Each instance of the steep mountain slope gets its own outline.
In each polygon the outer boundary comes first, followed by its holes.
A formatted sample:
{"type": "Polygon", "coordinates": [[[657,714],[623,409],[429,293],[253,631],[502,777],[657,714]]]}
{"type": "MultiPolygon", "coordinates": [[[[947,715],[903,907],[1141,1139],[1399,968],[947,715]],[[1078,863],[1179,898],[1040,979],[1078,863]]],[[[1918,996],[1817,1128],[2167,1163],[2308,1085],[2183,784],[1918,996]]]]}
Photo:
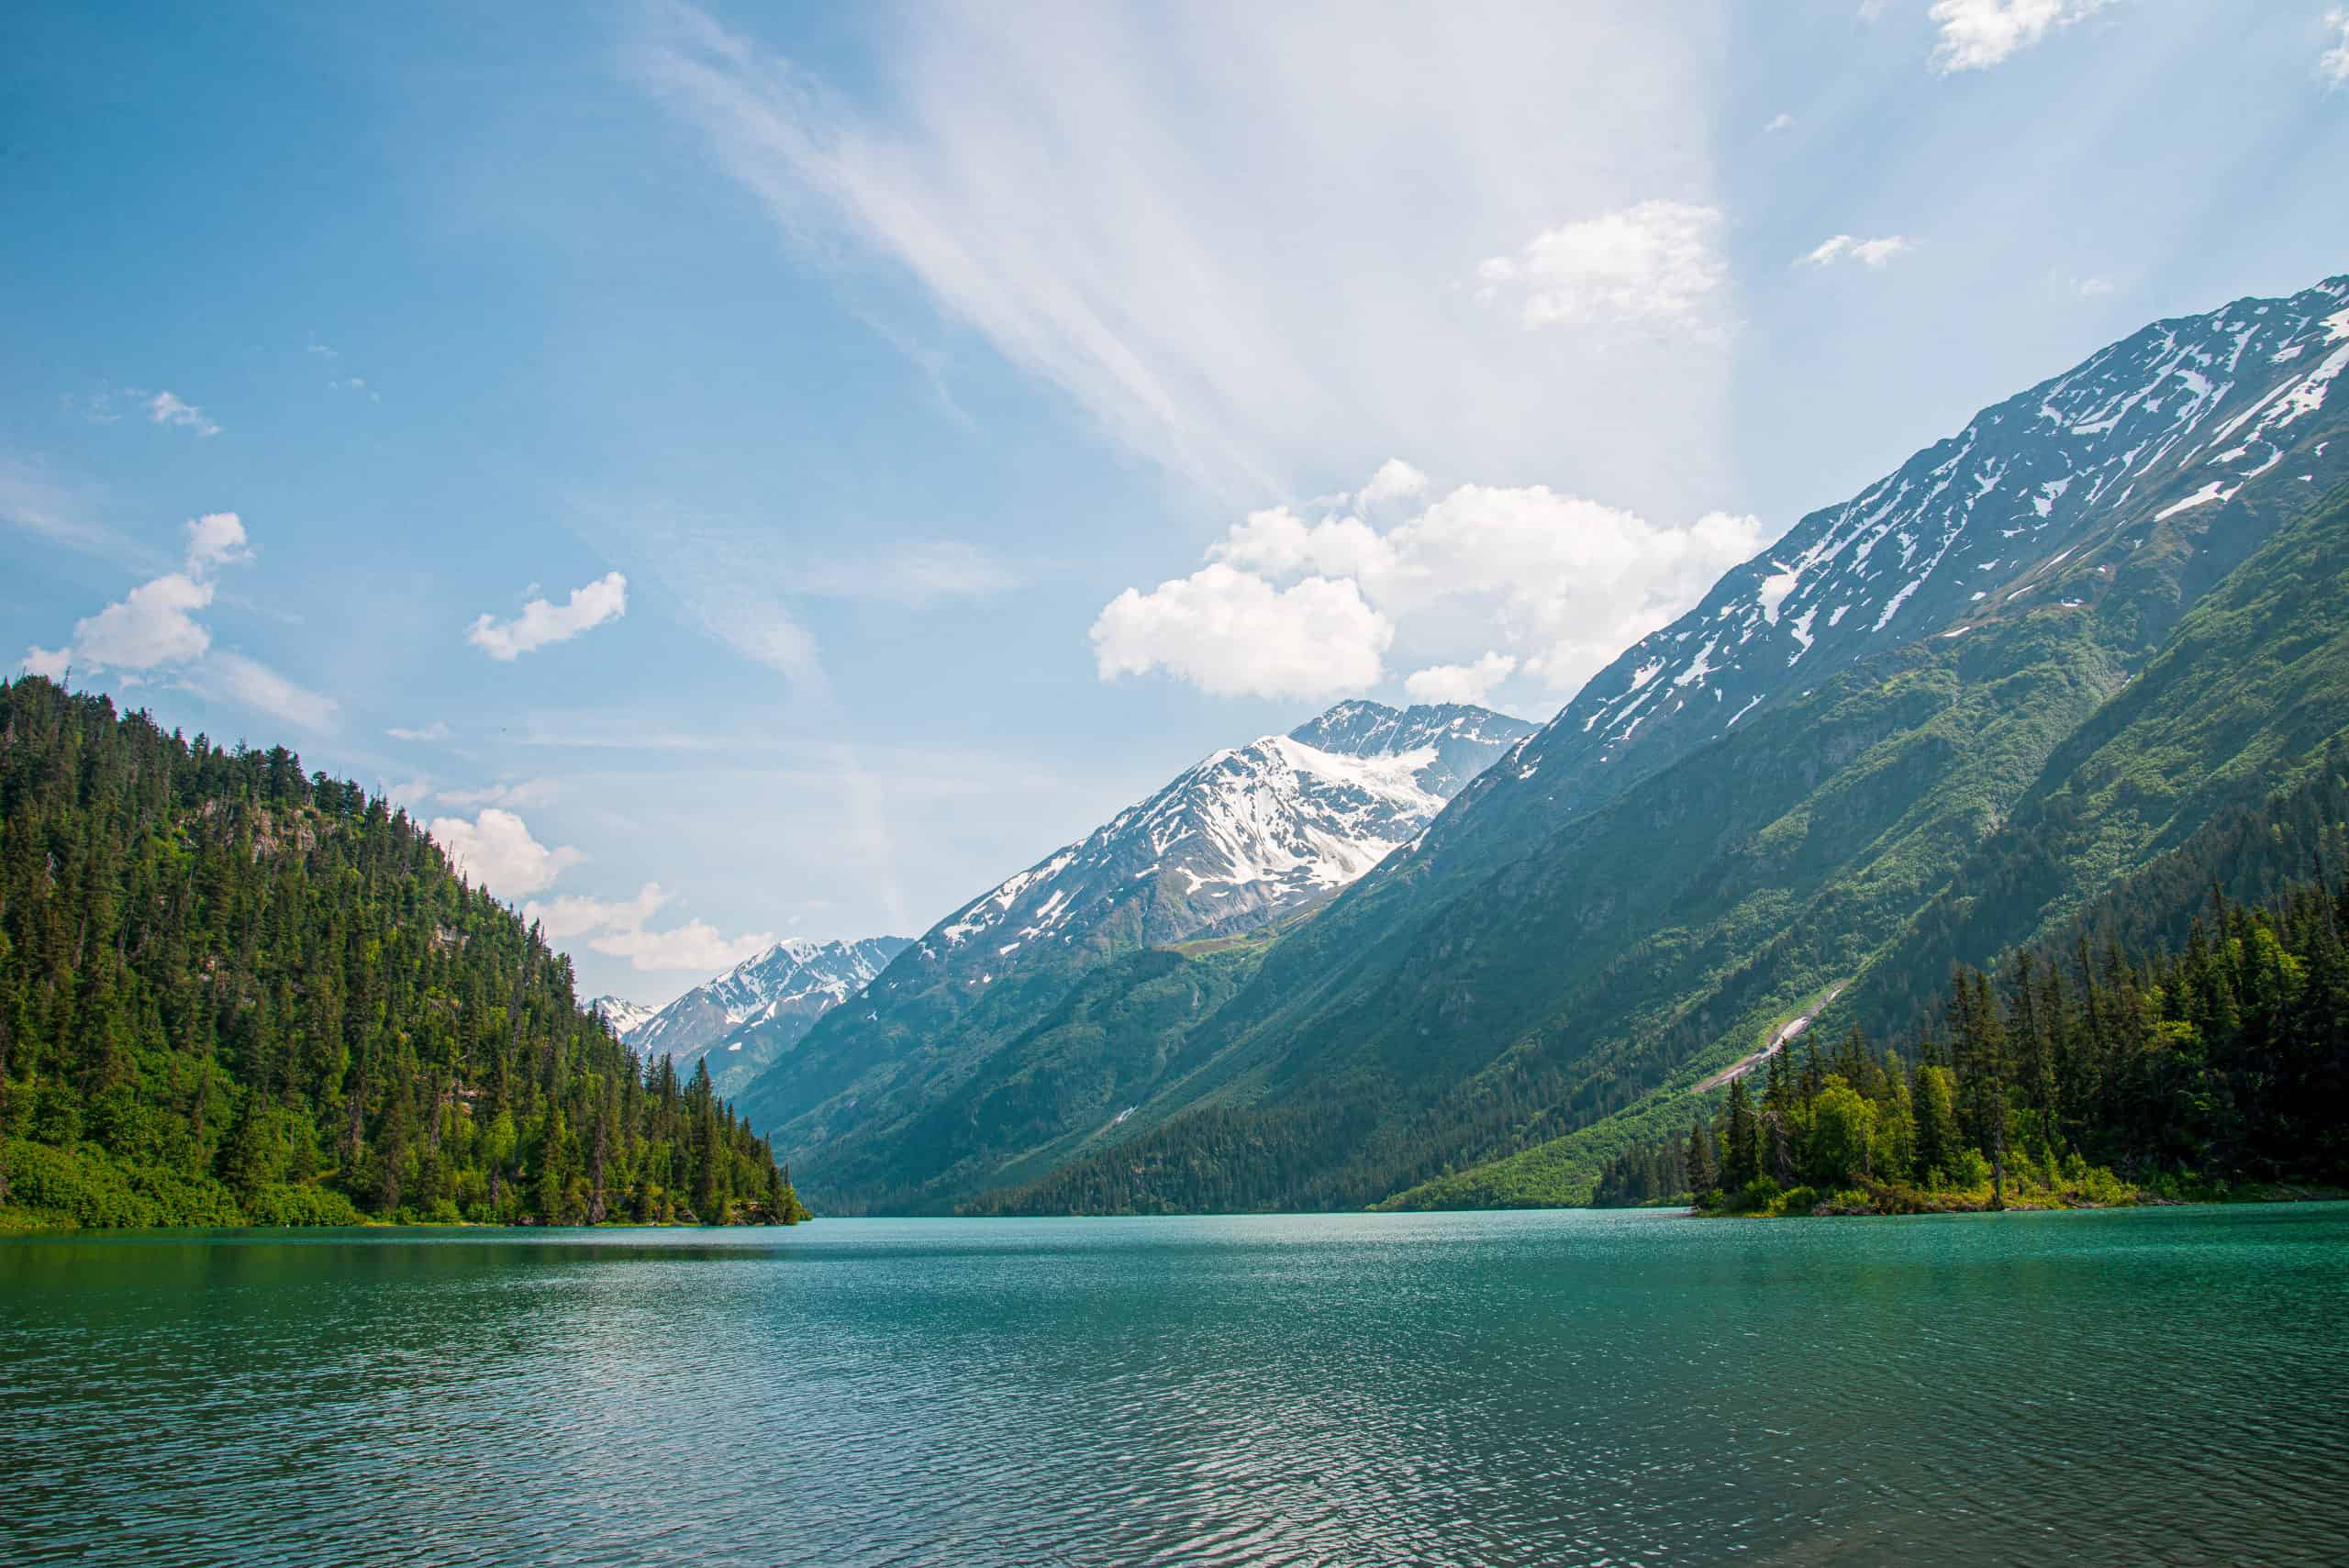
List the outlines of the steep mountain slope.
{"type": "Polygon", "coordinates": [[[607,993],[593,999],[584,1005],[609,1026],[616,1036],[626,1041],[633,1030],[655,1016],[659,1009],[607,993]]]}
{"type": "MultiPolygon", "coordinates": [[[[2253,302],[2145,332],[1975,422],[1846,506],[1820,512],[1602,675],[1556,721],[1464,793],[1423,839],[1266,953],[1258,973],[1184,1044],[1196,1066],[1133,1111],[1111,1150],[991,1204],[1013,1207],[1351,1205],[1588,1123],[1631,1104],[1687,1067],[1731,1061],[1766,1023],[1862,970],[1945,889],[1976,846],[2025,804],[2059,750],[2127,685],[2190,606],[2344,474],[2341,411],[2326,395],[2349,355],[2349,284],[2337,281],[2289,301],[2253,302]],[[2029,493],[2009,511],[1995,497],[2024,480],[2029,493]]],[[[2205,818],[2219,801],[2196,784],[2154,837],[2078,857],[2055,895],[2065,900],[2205,818]]],[[[2349,722],[2321,683],[2289,735],[2349,722]]]]}
{"type": "Polygon", "coordinates": [[[649,1057],[667,1056],[682,1075],[706,1059],[721,1091],[730,1094],[800,1040],[820,1018],[863,989],[910,944],[907,938],[884,937],[850,941],[787,940],[688,991],[623,1033],[629,1044],[649,1057]]]}
{"type": "MultiPolygon", "coordinates": [[[[2086,935],[2099,961],[2107,943],[2132,957],[2186,945],[2193,920],[2208,916],[2213,888],[2238,903],[2270,903],[2313,871],[2349,864],[2349,747],[2337,743],[2310,761],[2302,780],[2254,805],[2224,809],[2186,840],[2115,882],[2068,916],[2069,929],[2050,922],[2040,932],[2041,958],[2064,968],[2076,954],[2076,938],[2086,935]]],[[[1398,1193],[1378,1207],[1393,1209],[1545,1207],[1585,1203],[1609,1159],[1639,1144],[1684,1136],[1692,1118],[1713,1118],[1723,1095],[1702,1092],[1694,1067],[1676,1073],[1665,1087],[1616,1114],[1508,1157],[1398,1193]]],[[[1905,1017],[1861,1000],[1807,1038],[1817,1047],[1871,1013],[1886,1022],[1865,1032],[1876,1041],[1941,1023],[1941,996],[1930,995],[1905,1017]]],[[[1912,972],[1913,951],[1895,951],[1869,966],[1876,978],[1923,979],[1912,972]]],[[[2036,860],[2030,833],[2004,829],[1985,844],[2036,860]]],[[[1911,949],[1920,932],[1912,927],[1901,947],[1911,949]]]]}
{"type": "Polygon", "coordinates": [[[1213,754],[1097,829],[961,907],[898,957],[873,984],[742,1092],[763,1117],[792,1126],[785,1142],[832,1204],[862,1205],[878,1192],[936,1180],[943,1152],[907,1138],[891,1143],[903,1156],[866,1170],[853,1154],[946,1096],[980,1063],[1053,1014],[1085,976],[1144,949],[1242,936],[1310,911],[1420,831],[1478,771],[1531,732],[1533,726],[1485,709],[1452,705],[1395,708],[1347,702],[1293,731],[1213,754]]]}
{"type": "MultiPolygon", "coordinates": [[[[1765,552],[1725,574],[1693,611],[1632,646],[1599,674],[1504,768],[1486,773],[1430,834],[1421,852],[1431,868],[1470,872],[1520,842],[1868,656],[1999,610],[2060,602],[2093,586],[2077,569],[2085,550],[2117,570],[2130,552],[2110,549],[2116,538],[2175,517],[2203,526],[2206,551],[2186,596],[2208,587],[2257,541],[2213,519],[2247,484],[2321,484],[2349,455],[2330,446],[2341,405],[2326,401],[2349,361],[2349,275],[2284,299],[2238,301],[2205,315],[2155,323],[2046,382],[1982,411],[1960,432],[1922,451],[1849,501],[1809,514],[1765,552]]],[[[2140,642],[2150,650],[2183,603],[2145,602],[2140,642]]]]}

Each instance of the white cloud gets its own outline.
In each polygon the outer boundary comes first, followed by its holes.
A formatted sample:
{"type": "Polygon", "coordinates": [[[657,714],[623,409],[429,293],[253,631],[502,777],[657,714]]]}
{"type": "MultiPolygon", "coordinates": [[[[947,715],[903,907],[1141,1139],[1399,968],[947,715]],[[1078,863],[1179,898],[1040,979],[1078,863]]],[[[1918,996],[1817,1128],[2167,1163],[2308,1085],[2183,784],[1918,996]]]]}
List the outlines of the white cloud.
{"type": "Polygon", "coordinates": [[[526,651],[567,640],[626,613],[627,578],[617,571],[573,591],[564,605],[558,606],[542,598],[530,598],[518,617],[501,623],[489,614],[480,616],[468,631],[466,639],[499,662],[511,662],[526,651]]]}
{"type": "Polygon", "coordinates": [[[819,565],[800,575],[798,591],[820,596],[887,603],[918,609],[946,600],[987,598],[1017,584],[1017,575],[980,548],[960,541],[937,541],[907,546],[863,561],[819,565]]]}
{"type": "Polygon", "coordinates": [[[1436,665],[1415,672],[1405,680],[1406,692],[1415,703],[1436,703],[1485,704],[1492,689],[1517,670],[1520,661],[1514,656],[1488,651],[1472,663],[1436,665]]]}
{"type": "Polygon", "coordinates": [[[1727,267],[1718,247],[1723,217],[1717,207],[1668,200],[1649,200],[1623,209],[1544,230],[1511,255],[1489,258],[1477,268],[1488,297],[1504,293],[1519,298],[1520,317],[1528,328],[1575,323],[1625,321],[1687,327],[1700,326],[1711,296],[1726,280],[1727,267]]]}
{"type": "Polygon", "coordinates": [[[2036,45],[2053,31],[2070,26],[2103,8],[2110,0],[1935,0],[1927,15],[1941,31],[1932,60],[1932,70],[1943,73],[1996,67],[2021,50],[2036,45]]]}
{"type": "Polygon", "coordinates": [[[224,651],[206,657],[187,671],[182,684],[204,696],[234,701],[256,711],[305,728],[328,730],[339,720],[340,706],[333,698],[298,685],[269,667],[242,654],[224,651]]]}
{"type": "Polygon", "coordinates": [[[159,575],[131,590],[125,599],[77,622],[70,646],[57,651],[32,650],[45,663],[57,665],[76,661],[95,670],[139,673],[167,665],[186,665],[204,657],[210,646],[210,632],[193,614],[210,606],[216,591],[209,578],[215,567],[253,559],[241,521],[235,513],[214,513],[191,520],[184,526],[188,542],[184,571],[159,575]]]}
{"type": "MultiPolygon", "coordinates": [[[[1105,609],[1091,634],[1102,676],[1161,668],[1209,692],[1318,696],[1376,683],[1386,651],[1403,634],[1413,647],[1483,648],[1558,689],[1571,688],[1698,597],[1724,571],[1752,557],[1766,540],[1758,517],[1710,512],[1684,526],[1653,523],[1635,513],[1539,486],[1507,487],[1460,484],[1384,532],[1355,515],[1332,515],[1309,523],[1284,506],[1252,512],[1208,550],[1209,566],[1145,595],[1130,588],[1105,609]],[[1294,576],[1308,594],[1291,600],[1276,585],[1294,576]]],[[[1437,664],[1431,683],[1493,667],[1479,660],[1466,665],[1437,664]]]]}
{"type": "Polygon", "coordinates": [[[393,783],[383,787],[382,794],[394,803],[406,808],[414,808],[419,806],[430,798],[432,794],[432,781],[428,777],[418,777],[393,783]]]}
{"type": "Polygon", "coordinates": [[[385,734],[394,740],[414,743],[429,743],[444,741],[451,738],[452,731],[445,721],[437,719],[422,728],[393,727],[386,729],[385,734]]]}
{"type": "Polygon", "coordinates": [[[29,647],[22,662],[27,673],[54,680],[62,680],[70,668],[72,661],[72,649],[46,650],[37,646],[29,647]]]}
{"type": "Polygon", "coordinates": [[[2078,279],[2074,285],[2076,293],[2083,297],[2098,297],[2111,295],[2117,287],[2111,279],[2099,275],[2078,279]]]}
{"type": "Polygon", "coordinates": [[[2334,86],[2349,84],[2349,8],[2336,7],[2324,14],[2323,24],[2327,30],[2338,34],[2337,40],[2320,56],[2318,66],[2319,75],[2334,86]]]}
{"type": "Polygon", "coordinates": [[[1765,133],[1777,133],[1790,128],[1796,124],[1794,117],[1785,112],[1780,112],[1772,117],[1764,127],[1765,133]]]}
{"type": "Polygon", "coordinates": [[[1428,475],[1401,459],[1390,458],[1384,462],[1355,495],[1356,505],[1373,507],[1386,501],[1411,497],[1422,494],[1429,484],[1428,475]]]}
{"type": "Polygon", "coordinates": [[[1847,234],[1837,234],[1798,260],[1804,263],[1824,267],[1847,260],[1855,261],[1871,269],[1880,269],[1899,256],[1914,249],[1914,243],[1902,236],[1895,235],[1863,240],[1847,234]]]}
{"type": "Polygon", "coordinates": [[[553,804],[560,792],[556,780],[540,777],[471,789],[440,791],[437,797],[445,804],[461,808],[491,806],[511,808],[537,807],[553,804]]]}
{"type": "Polygon", "coordinates": [[[147,405],[151,422],[195,429],[202,438],[219,434],[220,427],[203,413],[200,408],[185,402],[168,390],[156,393],[147,405]]]}
{"type": "Polygon", "coordinates": [[[523,906],[524,918],[539,923],[549,941],[562,941],[604,929],[633,929],[640,927],[669,901],[669,896],[654,883],[645,883],[634,899],[623,901],[604,900],[583,895],[566,895],[543,903],[533,899],[523,906]]]}
{"type": "Polygon", "coordinates": [[[210,646],[210,633],[191,613],[209,606],[215,594],[212,585],[175,572],[133,588],[124,600],[76,623],[70,651],[89,667],[141,672],[160,665],[185,663],[201,657],[210,646]]]}
{"type": "Polygon", "coordinates": [[[474,819],[442,817],[432,819],[428,830],[461,872],[498,896],[510,899],[541,891],[585,857],[573,847],[550,848],[537,841],[520,817],[506,809],[484,808],[474,819]]]}
{"type": "Polygon", "coordinates": [[[1039,25],[1008,28],[986,0],[940,0],[913,13],[879,12],[881,81],[836,95],[802,66],[685,4],[645,6],[629,57],[647,84],[704,142],[713,166],[759,201],[797,259],[835,274],[860,302],[920,288],[946,325],[892,304],[874,329],[936,379],[969,360],[958,334],[970,328],[1007,362],[1057,389],[1105,436],[1234,509],[1264,495],[1317,494],[1371,452],[1412,449],[1453,473],[1568,472],[1609,493],[1693,496],[1704,487],[1687,458],[1718,428],[1728,371],[1720,341],[1686,334],[1593,334],[1575,357],[1521,328],[1517,309],[1478,310],[1451,281],[1561,217],[1600,215],[1657,192],[1702,203],[1713,188],[1721,50],[1689,46],[1715,24],[1631,6],[1596,24],[1574,7],[1503,6],[1453,28],[1434,9],[1368,27],[1347,0],[1163,6],[1041,6],[1039,25]],[[1597,146],[1606,159],[1535,157],[1529,150],[1597,146]]]}
{"type": "Polygon", "coordinates": [[[1130,587],[1105,607],[1090,629],[1097,672],[1103,679],[1162,669],[1211,694],[1311,698],[1366,689],[1382,678],[1382,656],[1394,639],[1393,624],[1366,605],[1355,583],[1310,576],[1283,590],[1259,576],[1218,561],[1186,578],[1166,581],[1147,595],[1130,587]]]}
{"type": "Polygon", "coordinates": [[[251,561],[252,557],[245,529],[238,514],[226,512],[203,515],[184,525],[189,540],[187,558],[189,571],[200,574],[220,565],[251,561]]]}
{"type": "Polygon", "coordinates": [[[773,948],[776,938],[763,931],[729,939],[699,918],[659,932],[644,929],[648,920],[671,899],[655,883],[646,883],[632,900],[610,901],[569,895],[542,905],[533,900],[523,907],[524,918],[540,922],[548,939],[556,942],[587,935],[590,949],[608,956],[626,957],[637,971],[690,971],[711,975],[773,948]]]}

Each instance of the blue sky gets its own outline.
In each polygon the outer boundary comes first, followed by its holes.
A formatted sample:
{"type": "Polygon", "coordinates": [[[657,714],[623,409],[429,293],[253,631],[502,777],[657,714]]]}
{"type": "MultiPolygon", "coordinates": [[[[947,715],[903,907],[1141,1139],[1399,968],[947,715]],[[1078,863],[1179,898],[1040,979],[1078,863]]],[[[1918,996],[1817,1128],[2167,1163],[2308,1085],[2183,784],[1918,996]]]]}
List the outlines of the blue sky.
{"type": "Polygon", "coordinates": [[[774,937],[911,933],[1219,746],[1290,726],[1341,695],[1467,697],[1544,717],[1616,650],[1694,599],[1718,572],[1998,399],[2153,317],[2298,288],[2349,266],[2349,17],[2323,2],[2215,7],[2187,0],[1843,0],[1820,5],[1542,7],[878,6],[14,7],[0,27],[0,286],[9,303],[0,401],[0,632],[13,656],[214,737],[296,744],[310,763],[395,792],[504,896],[534,903],[592,987],[661,1001],[774,937]]]}

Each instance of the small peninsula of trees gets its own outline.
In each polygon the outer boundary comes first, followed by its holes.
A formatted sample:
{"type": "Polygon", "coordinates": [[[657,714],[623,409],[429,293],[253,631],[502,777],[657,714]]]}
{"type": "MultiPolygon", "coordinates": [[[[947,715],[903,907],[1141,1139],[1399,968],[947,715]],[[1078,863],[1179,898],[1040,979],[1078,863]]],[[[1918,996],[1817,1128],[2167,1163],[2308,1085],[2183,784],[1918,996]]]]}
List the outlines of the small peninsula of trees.
{"type": "Polygon", "coordinates": [[[2213,895],[2180,949],[2136,962],[2078,934],[2062,956],[2021,949],[1992,975],[1965,966],[1954,972],[1941,1022],[1900,1051],[1874,1052],[1855,1030],[1830,1050],[1775,1054],[1758,1095],[1742,1076],[1713,1119],[1694,1121],[1685,1138],[1633,1146],[1608,1165],[1593,1201],[1603,1207],[1692,1201],[1708,1211],[1735,1213],[1885,1212],[2116,1203],[2153,1195],[2218,1195],[2234,1187],[2349,1181],[2349,888],[2309,883],[2257,908],[2213,895]]]}
{"type": "Polygon", "coordinates": [[[163,732],[143,714],[118,715],[109,700],[30,677],[0,684],[0,1223],[105,1226],[351,1223],[367,1219],[485,1223],[793,1222],[807,1215],[768,1145],[714,1093],[704,1065],[682,1083],[667,1058],[642,1062],[577,1002],[569,962],[484,890],[466,884],[419,826],[384,799],[303,767],[289,750],[231,750],[163,732]]]}

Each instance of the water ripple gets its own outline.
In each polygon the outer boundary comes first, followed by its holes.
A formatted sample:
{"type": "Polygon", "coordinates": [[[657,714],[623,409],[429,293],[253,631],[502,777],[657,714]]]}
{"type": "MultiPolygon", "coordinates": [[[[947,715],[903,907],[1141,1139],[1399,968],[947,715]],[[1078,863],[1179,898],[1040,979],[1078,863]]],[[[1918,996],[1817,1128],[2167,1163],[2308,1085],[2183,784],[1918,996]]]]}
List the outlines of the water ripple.
{"type": "Polygon", "coordinates": [[[1374,1563],[2338,1562],[2349,1559],[2349,1206],[1766,1224],[1628,1215],[1362,1216],[1118,1221],[829,1221],[788,1233],[263,1233],[0,1243],[0,1559],[9,1563],[512,1564],[1374,1563]]]}

